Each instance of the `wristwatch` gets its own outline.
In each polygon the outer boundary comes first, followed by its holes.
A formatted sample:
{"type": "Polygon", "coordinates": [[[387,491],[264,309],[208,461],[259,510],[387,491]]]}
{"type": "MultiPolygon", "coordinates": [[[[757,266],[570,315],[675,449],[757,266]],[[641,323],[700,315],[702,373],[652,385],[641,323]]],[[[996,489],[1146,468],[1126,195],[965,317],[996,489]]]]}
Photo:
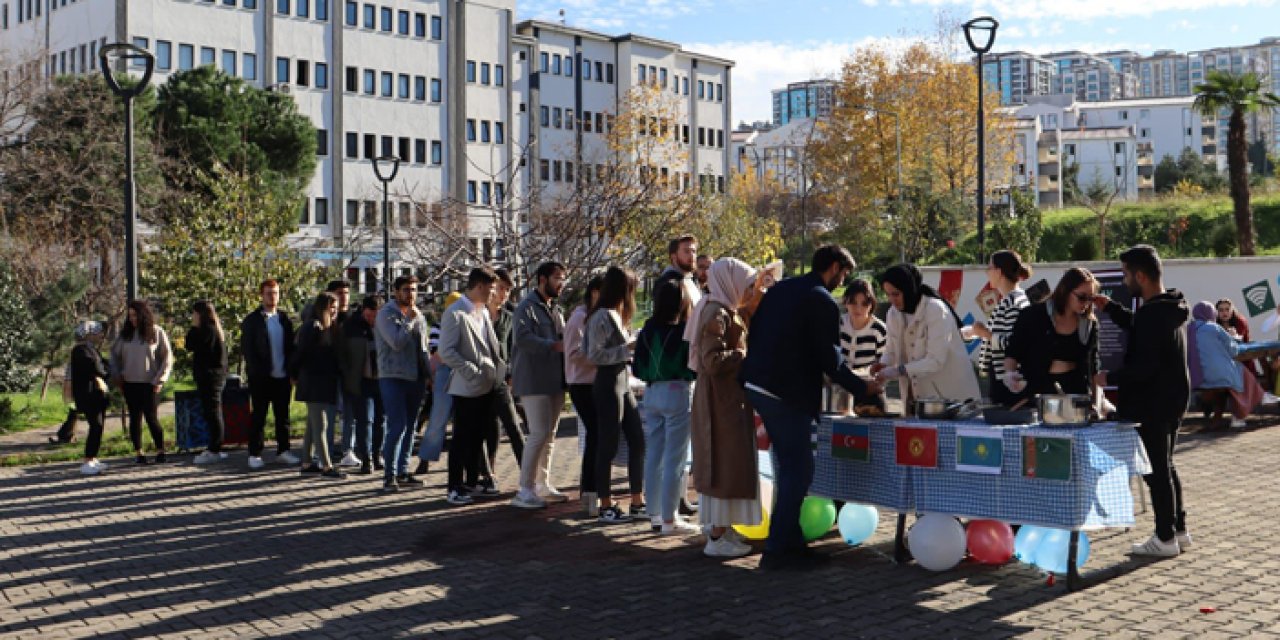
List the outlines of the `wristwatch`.
{"type": "Polygon", "coordinates": [[[907,372],[905,368],[905,364],[900,364],[897,368],[899,378],[900,377],[907,377],[907,372]]]}

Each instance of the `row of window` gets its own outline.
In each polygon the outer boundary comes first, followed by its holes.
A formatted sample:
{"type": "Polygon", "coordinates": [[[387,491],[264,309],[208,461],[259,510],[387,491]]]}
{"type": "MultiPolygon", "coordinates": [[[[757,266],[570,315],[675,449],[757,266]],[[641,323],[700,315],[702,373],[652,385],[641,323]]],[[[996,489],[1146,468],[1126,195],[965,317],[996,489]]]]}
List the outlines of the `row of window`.
{"type": "Polygon", "coordinates": [[[500,144],[505,144],[505,126],[503,122],[491,122],[486,120],[466,119],[466,141],[473,142],[500,144]]]}
{"type": "Polygon", "coordinates": [[[499,64],[492,65],[486,62],[482,62],[478,63],[473,60],[466,60],[465,72],[466,82],[471,83],[476,83],[487,86],[491,85],[500,87],[505,85],[505,70],[503,65],[499,64]],[[479,73],[477,76],[477,65],[479,73]]]}
{"type": "Polygon", "coordinates": [[[82,73],[97,69],[98,47],[106,45],[106,38],[102,36],[101,40],[93,41],[50,55],[47,76],[82,73]]]}
{"type": "Polygon", "coordinates": [[[345,25],[351,27],[358,27],[422,39],[429,38],[433,40],[442,40],[443,34],[442,19],[438,16],[432,16],[422,13],[413,13],[403,10],[397,11],[389,7],[381,7],[371,4],[361,4],[348,0],[345,4],[345,25]]]}
{"type": "MultiPolygon", "coordinates": [[[[329,21],[329,0],[276,0],[276,14],[286,16],[293,15],[299,18],[312,18],[312,7],[314,2],[314,19],[318,21],[329,21]]],[[[245,0],[244,4],[246,9],[256,9],[256,0],[245,0]]],[[[235,6],[235,0],[221,0],[224,5],[235,6]]],[[[208,3],[212,0],[204,0],[208,3]]]]}
{"type": "Polygon", "coordinates": [[[293,60],[286,57],[276,57],[276,66],[275,83],[287,83],[293,86],[304,87],[313,86],[318,89],[327,89],[329,85],[329,71],[328,64],[319,62],[314,63],[314,77],[312,77],[312,65],[309,61],[301,59],[293,60]],[[291,69],[296,69],[296,73],[291,76],[291,69]]]}
{"type": "Polygon", "coordinates": [[[441,165],[443,152],[442,144],[439,140],[412,139],[408,137],[380,136],[368,133],[364,134],[348,131],[345,135],[344,156],[348,159],[358,159],[373,160],[378,157],[389,156],[398,157],[403,163],[441,165]]]}
{"type": "Polygon", "coordinates": [[[556,107],[540,106],[540,125],[544,128],[552,128],[570,130],[574,130],[575,124],[580,124],[584,132],[596,132],[604,134],[612,131],[614,124],[614,115],[600,112],[583,111],[581,121],[575,121],[573,109],[556,107]]]}
{"type": "MultiPolygon", "coordinates": [[[[575,183],[574,162],[549,159],[539,159],[539,179],[543,182],[556,182],[575,183]]],[[[646,166],[640,166],[641,180],[645,182],[655,179],[667,186],[680,191],[687,191],[690,187],[690,175],[679,171],[672,172],[666,167],[656,169],[646,166]]],[[[604,181],[611,168],[600,164],[583,164],[577,180],[582,183],[590,183],[594,181],[604,181]]],[[[715,189],[720,193],[724,193],[724,176],[699,175],[699,186],[702,190],[715,189]]]]}
{"type": "MultiPolygon", "coordinates": [[[[653,65],[637,64],[637,84],[654,84],[664,89],[668,89],[668,69],[653,65]]],[[[698,99],[713,102],[723,102],[723,84],[700,80],[696,84],[697,91],[696,95],[698,99]]],[[[688,76],[683,77],[673,73],[670,85],[674,93],[688,96],[690,92],[690,85],[688,76]]]]}
{"type": "MultiPolygon", "coordinates": [[[[213,66],[219,59],[222,72],[232,76],[240,75],[245,80],[254,81],[258,80],[258,64],[257,55],[253,53],[240,53],[233,50],[221,50],[220,57],[218,50],[213,47],[199,47],[197,60],[197,49],[195,45],[178,43],[176,65],[179,70],[189,70],[197,66],[213,66]],[[237,74],[238,67],[243,71],[237,74]]],[[[157,40],[154,53],[156,61],[155,66],[157,70],[169,70],[174,67],[173,46],[171,41],[157,40]]],[[[328,83],[327,65],[316,63],[317,82],[322,75],[326,87],[328,83]]],[[[150,39],[143,37],[136,37],[132,40],[134,45],[144,49],[150,49],[150,39]]],[[[299,75],[305,76],[310,83],[309,64],[306,70],[300,70],[299,75]]],[[[134,66],[142,66],[144,61],[134,60],[134,66]]],[[[317,84],[317,88],[324,88],[317,84]]]]}
{"type": "Polygon", "coordinates": [[[442,84],[440,79],[423,76],[414,76],[370,69],[360,69],[349,65],[345,70],[345,91],[349,93],[361,92],[367,95],[425,102],[440,103],[442,99],[442,84]]]}
{"type": "Polygon", "coordinates": [[[472,204],[478,204],[486,206],[493,205],[502,206],[505,201],[505,185],[500,182],[476,181],[468,180],[467,185],[467,203],[472,204]]]}
{"type": "MultiPolygon", "coordinates": [[[[573,78],[574,72],[574,60],[573,56],[541,52],[539,60],[539,72],[573,78]]],[[[581,68],[581,73],[583,80],[592,80],[613,85],[615,72],[613,63],[596,62],[583,58],[581,68]]]]}

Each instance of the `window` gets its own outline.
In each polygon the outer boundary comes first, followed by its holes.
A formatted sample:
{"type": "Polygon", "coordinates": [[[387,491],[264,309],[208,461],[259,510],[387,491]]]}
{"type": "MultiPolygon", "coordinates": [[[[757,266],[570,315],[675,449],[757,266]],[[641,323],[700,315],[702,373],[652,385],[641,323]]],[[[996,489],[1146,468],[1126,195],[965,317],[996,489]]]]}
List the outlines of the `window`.
{"type": "Polygon", "coordinates": [[[491,123],[488,121],[480,121],[480,141],[483,143],[491,143],[491,123]]]}
{"type": "Polygon", "coordinates": [[[410,205],[407,201],[398,203],[399,219],[399,226],[403,227],[407,227],[411,226],[410,209],[410,205]]]}
{"type": "MultiPolygon", "coordinates": [[[[149,49],[150,42],[148,38],[138,37],[133,38],[133,44],[138,47],[144,49],[149,49]]],[[[138,67],[146,65],[141,58],[134,60],[131,66],[138,67]]]]}
{"type": "Polygon", "coordinates": [[[364,221],[364,225],[369,226],[373,226],[377,224],[378,216],[378,205],[373,201],[368,200],[363,201],[364,221]]]}
{"type": "Polygon", "coordinates": [[[393,93],[393,74],[389,72],[382,72],[381,77],[381,96],[389,98],[393,93]]]}
{"type": "Polygon", "coordinates": [[[418,38],[426,38],[426,15],[421,13],[414,13],[414,36],[418,38]]]}
{"type": "Polygon", "coordinates": [[[466,119],[466,139],[468,142],[472,142],[476,141],[476,119],[466,119]]]}
{"type": "Polygon", "coordinates": [[[442,164],[442,145],[440,141],[431,141],[431,164],[436,165],[442,164]]]}
{"type": "Polygon", "coordinates": [[[562,128],[562,109],[558,107],[552,107],[552,115],[551,126],[558,129],[562,128]]]}
{"type": "Polygon", "coordinates": [[[172,68],[172,46],[171,42],[162,40],[157,40],[156,45],[155,67],[162,70],[167,70],[172,68]]]}
{"type": "Polygon", "coordinates": [[[573,58],[570,56],[566,56],[564,62],[564,75],[567,77],[573,77],[573,58]]]}
{"type": "Polygon", "coordinates": [[[474,83],[476,80],[476,64],[474,61],[468,60],[465,67],[465,78],[467,83],[474,83]]]}
{"type": "Polygon", "coordinates": [[[494,85],[499,87],[504,86],[505,80],[504,65],[499,64],[494,66],[494,85]]]}
{"type": "Polygon", "coordinates": [[[1117,154],[1125,154],[1125,142],[1115,142],[1114,145],[1114,152],[1117,154]]]}
{"type": "Polygon", "coordinates": [[[297,0],[295,15],[302,18],[309,17],[309,0],[297,0]]]}
{"type": "Polygon", "coordinates": [[[236,70],[237,56],[235,51],[223,50],[222,53],[222,70],[229,75],[236,75],[236,70]]]}
{"type": "Polygon", "coordinates": [[[256,54],[252,53],[245,53],[243,56],[243,77],[248,80],[257,80],[258,75],[257,71],[256,54]]]}
{"type": "Polygon", "coordinates": [[[314,87],[322,89],[327,89],[329,86],[328,71],[328,65],[325,63],[321,63],[317,62],[315,65],[315,70],[314,87]]]}
{"type": "Polygon", "coordinates": [[[682,91],[683,95],[688,96],[690,93],[689,80],[689,76],[683,77],[681,82],[682,86],[682,91]]]}
{"type": "Polygon", "coordinates": [[[1118,177],[1122,177],[1123,175],[1123,169],[1120,167],[1115,167],[1115,176],[1118,177]]]}
{"type": "Polygon", "coordinates": [[[503,182],[495,182],[493,185],[493,193],[495,202],[500,205],[504,204],[505,198],[505,188],[503,182]]]}
{"type": "Polygon", "coordinates": [[[557,182],[562,181],[562,164],[560,160],[556,160],[552,162],[552,173],[553,181],[557,182]]]}
{"type": "Polygon", "coordinates": [[[540,53],[539,72],[545,73],[549,71],[549,54],[545,52],[540,53]]]}
{"type": "Polygon", "coordinates": [[[431,38],[434,40],[442,40],[442,21],[440,17],[436,16],[431,16],[431,38]]]}
{"type": "Polygon", "coordinates": [[[539,173],[541,181],[549,181],[550,177],[550,165],[548,159],[541,159],[539,162],[539,173]]]}
{"type": "Polygon", "coordinates": [[[697,83],[697,95],[698,99],[705,99],[705,82],[700,80],[697,83]]]}
{"type": "Polygon", "coordinates": [[[363,153],[364,159],[371,160],[378,156],[376,148],[377,140],[376,135],[372,134],[365,134],[363,141],[363,153]]]}
{"type": "Polygon", "coordinates": [[[467,203],[477,203],[477,185],[476,181],[467,181],[467,203]]]}
{"type": "MultiPolygon", "coordinates": [[[[716,87],[716,100],[719,102],[723,102],[723,85],[717,82],[716,87]]],[[[723,178],[720,179],[723,180],[723,178]]]]}
{"type": "Polygon", "coordinates": [[[595,64],[595,76],[597,82],[603,82],[604,80],[603,63],[598,60],[595,64]]]}
{"type": "Polygon", "coordinates": [[[491,69],[491,65],[488,63],[480,63],[480,83],[483,85],[490,85],[491,69]]]}
{"type": "Polygon", "coordinates": [[[393,12],[391,8],[387,7],[380,8],[381,28],[382,32],[391,32],[393,28],[392,24],[393,18],[393,12]]]}
{"type": "Polygon", "coordinates": [[[434,103],[441,103],[441,96],[442,91],[441,86],[441,80],[434,78],[430,80],[431,95],[431,101],[434,103]]]}
{"type": "Polygon", "coordinates": [[[587,59],[583,59],[582,64],[582,68],[581,73],[583,80],[591,80],[592,78],[591,69],[592,71],[592,65],[591,61],[587,59]]]}
{"type": "Polygon", "coordinates": [[[409,35],[410,23],[410,12],[401,10],[397,13],[397,27],[399,35],[409,35]]]}
{"type": "Polygon", "coordinates": [[[572,130],[575,129],[574,117],[573,116],[573,109],[566,109],[564,117],[564,128],[572,130]]]}
{"type": "Polygon", "coordinates": [[[588,111],[584,111],[582,116],[583,128],[583,132],[592,132],[592,114],[588,111]]]}
{"type": "Polygon", "coordinates": [[[719,149],[724,147],[724,130],[716,130],[716,145],[719,149]]]}
{"type": "Polygon", "coordinates": [[[380,136],[380,156],[391,156],[394,152],[394,140],[392,136],[380,136]]]}
{"type": "Polygon", "coordinates": [[[358,159],[359,155],[358,143],[358,134],[354,132],[346,132],[345,137],[344,152],[344,156],[349,159],[358,159]]]}
{"type": "Polygon", "coordinates": [[[414,100],[422,102],[426,100],[426,78],[423,76],[414,76],[414,100]]]}
{"type": "Polygon", "coordinates": [[[328,156],[328,131],[325,129],[316,129],[316,140],[317,145],[316,156],[328,156]]]}
{"type": "Polygon", "coordinates": [[[485,205],[489,205],[492,203],[491,194],[491,183],[486,181],[481,183],[481,204],[485,205]]]}
{"type": "Polygon", "coordinates": [[[358,70],[356,67],[348,66],[345,70],[345,90],[349,92],[356,92],[359,90],[358,85],[358,70]]]}
{"type": "Polygon", "coordinates": [[[355,27],[358,23],[358,3],[350,1],[345,2],[345,25],[355,27]]]}
{"type": "Polygon", "coordinates": [[[668,87],[668,70],[665,68],[661,68],[659,71],[659,82],[660,86],[664,89],[668,87]]]}
{"type": "Polygon", "coordinates": [[[202,66],[207,65],[213,65],[215,62],[215,58],[216,52],[214,48],[208,47],[201,47],[200,54],[200,63],[202,66]]]}
{"type": "Polygon", "coordinates": [[[605,133],[603,113],[597,112],[595,115],[595,119],[596,131],[599,133],[605,133]]]}
{"type": "Polygon", "coordinates": [[[407,137],[400,137],[398,141],[398,157],[402,163],[406,163],[410,162],[410,150],[411,140],[407,137]]]}
{"type": "Polygon", "coordinates": [[[194,49],[193,45],[185,44],[179,44],[179,51],[178,62],[180,70],[189,70],[193,68],[194,64],[194,49]]]}
{"type": "Polygon", "coordinates": [[[329,0],[316,0],[315,9],[315,18],[320,21],[328,21],[329,17],[329,11],[328,4],[329,0]]]}
{"type": "Polygon", "coordinates": [[[405,74],[399,74],[397,80],[397,90],[398,88],[397,96],[401,99],[409,99],[410,95],[410,77],[405,74]]]}
{"type": "Polygon", "coordinates": [[[354,226],[358,225],[359,207],[359,202],[355,200],[346,200],[345,207],[345,223],[349,226],[354,226]]]}
{"type": "Polygon", "coordinates": [[[640,63],[637,70],[637,79],[638,83],[642,83],[646,82],[646,65],[640,63]]]}
{"type": "Polygon", "coordinates": [[[614,65],[611,63],[606,64],[605,72],[606,83],[610,84],[614,84],[614,65]]]}
{"type": "Polygon", "coordinates": [[[705,146],[705,136],[706,130],[702,127],[698,127],[698,145],[705,146]]]}
{"type": "Polygon", "coordinates": [[[505,144],[505,127],[503,122],[493,122],[494,132],[494,144],[505,144]]]}
{"type": "Polygon", "coordinates": [[[328,225],[328,198],[315,198],[313,223],[317,225],[328,225]]]}
{"type": "Polygon", "coordinates": [[[309,200],[305,199],[301,202],[301,207],[299,223],[301,225],[305,225],[309,224],[309,208],[310,204],[309,200]]]}
{"type": "Polygon", "coordinates": [[[427,147],[426,140],[422,139],[415,139],[414,144],[414,162],[420,164],[425,164],[426,162],[427,147]]]}
{"type": "Polygon", "coordinates": [[[546,106],[540,106],[540,123],[541,127],[549,127],[550,123],[549,108],[546,106]]]}
{"type": "Polygon", "coordinates": [[[369,29],[376,29],[376,7],[366,3],[363,7],[363,27],[369,29]]]}
{"type": "Polygon", "coordinates": [[[552,75],[560,75],[562,72],[562,57],[558,54],[554,54],[552,57],[551,70],[552,75]]]}
{"type": "Polygon", "coordinates": [[[310,63],[304,60],[297,60],[297,69],[296,84],[303,87],[309,86],[310,82],[309,71],[310,63]]]}
{"type": "Polygon", "coordinates": [[[288,83],[290,80],[290,68],[289,59],[282,57],[278,57],[276,61],[276,73],[275,82],[288,83]]]}
{"type": "Polygon", "coordinates": [[[289,15],[290,11],[290,0],[277,0],[276,14],[285,15],[289,15]]]}

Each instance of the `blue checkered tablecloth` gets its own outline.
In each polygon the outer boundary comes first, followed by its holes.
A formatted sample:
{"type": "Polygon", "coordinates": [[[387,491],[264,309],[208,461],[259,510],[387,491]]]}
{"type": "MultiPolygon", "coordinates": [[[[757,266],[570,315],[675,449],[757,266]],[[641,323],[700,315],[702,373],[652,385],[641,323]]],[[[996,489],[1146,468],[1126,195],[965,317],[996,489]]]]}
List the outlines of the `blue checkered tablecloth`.
{"type": "Polygon", "coordinates": [[[815,476],[810,493],[849,501],[869,503],[901,512],[936,513],[1079,530],[1132,526],[1134,522],[1130,477],[1150,472],[1150,466],[1137,432],[1129,425],[1106,423],[1076,428],[1030,426],[990,426],[983,422],[938,422],[907,420],[861,420],[870,427],[871,462],[861,462],[832,458],[830,440],[832,421],[828,418],[818,424],[818,448],[815,455],[815,476]],[[1069,481],[1023,477],[1021,436],[1072,437],[1072,467],[1069,481]],[[956,428],[990,429],[1001,434],[1004,454],[1001,472],[993,475],[956,471],[956,428]],[[898,466],[895,461],[894,424],[937,427],[938,431],[938,467],[934,469],[898,466]]]}

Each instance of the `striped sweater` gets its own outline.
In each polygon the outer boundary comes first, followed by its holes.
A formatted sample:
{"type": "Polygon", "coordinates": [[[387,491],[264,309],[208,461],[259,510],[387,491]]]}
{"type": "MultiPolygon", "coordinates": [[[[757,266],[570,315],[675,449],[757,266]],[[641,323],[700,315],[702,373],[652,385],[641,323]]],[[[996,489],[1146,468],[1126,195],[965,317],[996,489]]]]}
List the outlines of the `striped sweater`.
{"type": "Polygon", "coordinates": [[[997,380],[1004,374],[1005,349],[1021,310],[1030,304],[1029,300],[1022,289],[1014,288],[1000,301],[992,312],[988,326],[992,333],[990,340],[983,340],[981,359],[983,372],[988,372],[994,369],[994,375],[997,380]]]}
{"type": "Polygon", "coordinates": [[[864,374],[862,370],[879,361],[884,351],[887,339],[887,327],[880,319],[872,317],[871,322],[860,330],[854,330],[849,316],[846,312],[842,317],[840,335],[840,351],[841,355],[855,373],[864,374]]]}

